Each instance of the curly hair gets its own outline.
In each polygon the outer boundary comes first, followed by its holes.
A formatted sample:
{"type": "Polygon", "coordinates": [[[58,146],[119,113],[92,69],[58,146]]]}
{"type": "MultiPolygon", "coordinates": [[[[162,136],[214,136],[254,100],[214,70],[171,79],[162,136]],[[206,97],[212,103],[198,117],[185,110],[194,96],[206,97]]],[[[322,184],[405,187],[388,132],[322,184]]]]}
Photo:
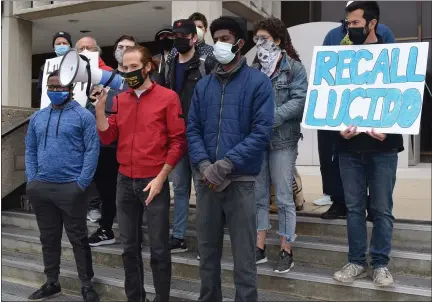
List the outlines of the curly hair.
{"type": "Polygon", "coordinates": [[[297,61],[301,62],[300,58],[297,52],[293,46],[291,40],[291,38],[285,25],[280,19],[273,17],[262,20],[256,21],[253,27],[253,33],[255,36],[258,30],[267,30],[274,40],[280,40],[280,48],[285,50],[287,52],[288,56],[297,61]]]}

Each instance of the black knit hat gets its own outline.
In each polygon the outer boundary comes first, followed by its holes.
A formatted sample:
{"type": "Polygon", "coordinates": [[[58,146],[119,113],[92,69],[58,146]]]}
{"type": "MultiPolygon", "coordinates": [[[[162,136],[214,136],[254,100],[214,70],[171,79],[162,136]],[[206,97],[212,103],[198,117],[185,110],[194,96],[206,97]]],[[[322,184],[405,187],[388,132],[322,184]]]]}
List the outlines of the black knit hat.
{"type": "Polygon", "coordinates": [[[68,42],[70,46],[72,46],[72,42],[70,34],[66,32],[60,31],[61,32],[56,33],[53,38],[52,45],[54,47],[55,40],[59,37],[61,37],[65,38],[68,42]]]}
{"type": "Polygon", "coordinates": [[[216,19],[212,22],[210,26],[210,31],[213,38],[215,32],[219,30],[228,30],[235,34],[237,38],[247,40],[247,21],[241,18],[235,17],[233,17],[223,16],[217,19],[216,19]]]}

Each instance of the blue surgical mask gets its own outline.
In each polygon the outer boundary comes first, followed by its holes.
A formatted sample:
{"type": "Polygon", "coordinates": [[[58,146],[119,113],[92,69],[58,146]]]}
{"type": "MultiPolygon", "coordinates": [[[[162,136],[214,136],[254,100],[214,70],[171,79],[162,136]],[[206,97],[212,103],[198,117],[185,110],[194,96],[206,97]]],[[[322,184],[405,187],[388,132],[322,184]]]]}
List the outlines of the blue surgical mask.
{"type": "Polygon", "coordinates": [[[57,105],[58,106],[62,105],[68,100],[70,96],[70,92],[68,91],[48,91],[47,94],[53,105],[57,105]]]}
{"type": "Polygon", "coordinates": [[[55,45],[55,52],[57,55],[58,56],[63,56],[70,48],[70,46],[68,45],[55,45]]]}

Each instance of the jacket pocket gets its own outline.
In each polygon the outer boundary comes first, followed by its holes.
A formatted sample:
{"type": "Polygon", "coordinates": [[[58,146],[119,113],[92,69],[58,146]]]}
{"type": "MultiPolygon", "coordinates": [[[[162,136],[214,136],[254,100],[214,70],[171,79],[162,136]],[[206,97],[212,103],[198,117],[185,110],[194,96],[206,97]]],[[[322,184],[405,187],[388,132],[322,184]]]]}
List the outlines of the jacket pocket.
{"type": "Polygon", "coordinates": [[[281,106],[287,102],[289,98],[289,94],[290,84],[284,81],[277,81],[274,87],[275,89],[275,98],[276,108],[281,106]]]}

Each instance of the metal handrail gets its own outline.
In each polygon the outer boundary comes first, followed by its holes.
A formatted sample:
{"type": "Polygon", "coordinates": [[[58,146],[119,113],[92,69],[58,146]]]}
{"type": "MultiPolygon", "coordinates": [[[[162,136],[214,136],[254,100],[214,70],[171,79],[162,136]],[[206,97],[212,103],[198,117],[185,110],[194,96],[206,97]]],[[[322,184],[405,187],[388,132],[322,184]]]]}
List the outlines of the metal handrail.
{"type": "Polygon", "coordinates": [[[7,130],[1,134],[1,138],[3,138],[7,136],[16,130],[20,128],[29,123],[31,116],[29,116],[16,125],[7,130]]]}

